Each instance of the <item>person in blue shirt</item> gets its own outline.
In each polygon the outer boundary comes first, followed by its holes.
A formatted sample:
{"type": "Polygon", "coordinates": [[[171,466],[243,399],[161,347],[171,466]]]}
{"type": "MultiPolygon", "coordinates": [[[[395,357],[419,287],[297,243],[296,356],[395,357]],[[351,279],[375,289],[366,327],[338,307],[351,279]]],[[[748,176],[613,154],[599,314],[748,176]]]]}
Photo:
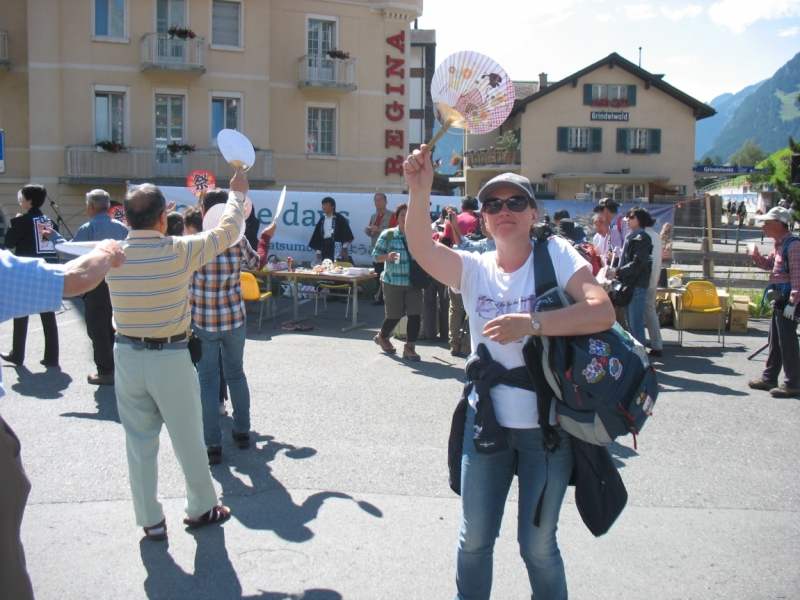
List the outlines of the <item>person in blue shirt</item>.
{"type": "MultiPolygon", "coordinates": [[[[36,313],[53,312],[60,308],[62,296],[75,296],[96,287],[111,267],[119,267],[124,263],[125,254],[117,241],[107,241],[88,254],[64,266],[47,264],[41,259],[15,256],[6,250],[0,250],[0,322],[36,313]]],[[[24,552],[20,537],[20,529],[25,506],[31,487],[20,458],[21,443],[11,428],[0,415],[0,581],[3,587],[0,595],[17,600],[33,600],[33,590],[26,568],[24,552]]],[[[0,368],[0,397],[5,395],[0,368]]]]}
{"type": "MultiPolygon", "coordinates": [[[[85,309],[84,313],[87,332],[93,344],[93,353],[97,371],[87,376],[88,383],[95,385],[114,385],[113,343],[115,332],[112,321],[112,310],[108,285],[102,280],[97,287],[86,293],[83,297],[85,309]]],[[[110,239],[121,241],[127,238],[128,230],[126,226],[109,215],[110,205],[110,195],[102,189],[95,189],[86,194],[86,209],[90,220],[79,228],[72,241],[76,242],[95,241],[110,239]]],[[[55,244],[64,240],[59,233],[47,231],[49,237],[55,244]]]]}

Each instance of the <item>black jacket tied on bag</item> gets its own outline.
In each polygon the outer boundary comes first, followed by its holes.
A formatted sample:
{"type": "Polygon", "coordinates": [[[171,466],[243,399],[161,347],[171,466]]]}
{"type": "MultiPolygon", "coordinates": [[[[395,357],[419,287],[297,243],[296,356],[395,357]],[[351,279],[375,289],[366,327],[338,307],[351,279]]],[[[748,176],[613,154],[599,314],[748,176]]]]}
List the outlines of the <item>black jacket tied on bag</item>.
{"type": "Polygon", "coordinates": [[[474,421],[473,440],[477,452],[487,454],[507,449],[507,443],[503,429],[496,419],[490,389],[499,384],[535,391],[526,367],[507,369],[500,363],[493,360],[489,351],[484,344],[479,344],[473,357],[467,362],[465,369],[467,381],[464,386],[462,394],[453,416],[448,447],[449,483],[452,490],[460,496],[461,490],[461,461],[465,423],[470,394],[474,388],[478,396],[474,421]]]}

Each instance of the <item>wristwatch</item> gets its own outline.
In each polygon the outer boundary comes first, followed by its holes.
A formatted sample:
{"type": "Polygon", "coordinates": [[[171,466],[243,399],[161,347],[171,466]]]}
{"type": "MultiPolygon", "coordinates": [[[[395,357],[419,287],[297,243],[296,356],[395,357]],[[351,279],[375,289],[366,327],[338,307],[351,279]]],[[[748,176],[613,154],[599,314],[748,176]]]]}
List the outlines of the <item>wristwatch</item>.
{"type": "Polygon", "coordinates": [[[531,313],[531,324],[533,331],[533,335],[541,335],[541,324],[537,313],[531,313]]]}

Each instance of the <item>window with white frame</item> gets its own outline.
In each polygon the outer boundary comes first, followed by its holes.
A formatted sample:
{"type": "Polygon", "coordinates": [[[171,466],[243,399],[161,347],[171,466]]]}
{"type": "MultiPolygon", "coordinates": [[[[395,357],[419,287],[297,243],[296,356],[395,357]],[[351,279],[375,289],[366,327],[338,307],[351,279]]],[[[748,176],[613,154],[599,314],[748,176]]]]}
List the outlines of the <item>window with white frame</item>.
{"type": "Polygon", "coordinates": [[[169,28],[173,26],[185,27],[186,23],[186,0],[157,0],[156,14],[157,30],[158,33],[167,33],[169,28]]]}
{"type": "Polygon", "coordinates": [[[648,148],[648,139],[649,129],[628,129],[628,141],[627,146],[628,152],[637,153],[646,153],[648,148]]]}
{"type": "Polygon", "coordinates": [[[231,0],[213,0],[212,9],[212,30],[211,41],[212,45],[238,47],[242,46],[241,32],[242,2],[231,0]]]}
{"type": "Polygon", "coordinates": [[[586,127],[557,127],[557,151],[562,152],[574,152],[579,153],[598,152],[602,152],[602,128],[586,127]]]}
{"type": "Polygon", "coordinates": [[[241,97],[219,97],[213,96],[211,103],[211,123],[212,147],[218,147],[217,138],[220,131],[224,129],[228,129],[239,130],[241,106],[241,97]]]}
{"type": "Polygon", "coordinates": [[[155,117],[156,147],[164,147],[173,142],[184,142],[184,95],[175,95],[157,94],[155,98],[155,117]]]}
{"type": "Polygon", "coordinates": [[[569,151],[588,151],[589,147],[589,128],[583,128],[571,127],[569,130],[569,151]]]}
{"type": "Polygon", "coordinates": [[[125,38],[125,0],[94,0],[95,18],[94,35],[98,37],[121,38],[125,38]]]}
{"type": "Polygon", "coordinates": [[[336,23],[332,20],[325,20],[317,18],[308,18],[307,46],[308,55],[322,55],[327,56],[327,52],[334,49],[336,42],[335,38],[336,30],[336,23]]]}
{"type": "Polygon", "coordinates": [[[307,134],[307,154],[331,155],[335,154],[335,108],[308,107],[307,134]]]}
{"type": "Polygon", "coordinates": [[[108,141],[124,143],[125,137],[126,95],[125,91],[111,91],[95,89],[94,97],[95,137],[95,142],[108,141]]]}

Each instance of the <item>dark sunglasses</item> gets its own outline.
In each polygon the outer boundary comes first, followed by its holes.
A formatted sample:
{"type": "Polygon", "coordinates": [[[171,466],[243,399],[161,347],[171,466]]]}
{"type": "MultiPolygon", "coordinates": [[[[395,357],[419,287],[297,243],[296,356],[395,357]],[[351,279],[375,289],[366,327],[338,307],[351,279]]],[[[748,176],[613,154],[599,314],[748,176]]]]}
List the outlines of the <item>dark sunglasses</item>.
{"type": "Polygon", "coordinates": [[[481,210],[489,214],[495,214],[501,211],[504,204],[507,205],[508,209],[513,212],[523,212],[529,205],[529,198],[525,196],[513,196],[505,201],[498,198],[487,198],[482,204],[481,210]]]}

